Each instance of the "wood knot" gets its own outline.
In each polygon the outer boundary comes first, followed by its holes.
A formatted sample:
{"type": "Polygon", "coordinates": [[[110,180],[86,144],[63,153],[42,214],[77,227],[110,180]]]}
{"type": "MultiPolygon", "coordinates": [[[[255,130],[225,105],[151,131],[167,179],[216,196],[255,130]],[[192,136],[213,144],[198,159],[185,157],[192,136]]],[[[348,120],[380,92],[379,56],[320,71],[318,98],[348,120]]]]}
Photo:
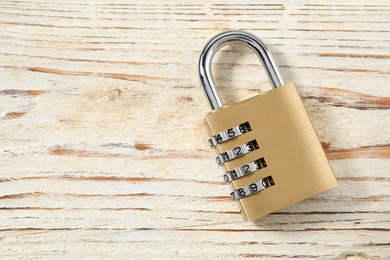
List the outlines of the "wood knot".
{"type": "Polygon", "coordinates": [[[372,258],[367,255],[367,254],[359,252],[345,252],[347,253],[343,253],[336,258],[338,260],[371,260],[372,258]]]}

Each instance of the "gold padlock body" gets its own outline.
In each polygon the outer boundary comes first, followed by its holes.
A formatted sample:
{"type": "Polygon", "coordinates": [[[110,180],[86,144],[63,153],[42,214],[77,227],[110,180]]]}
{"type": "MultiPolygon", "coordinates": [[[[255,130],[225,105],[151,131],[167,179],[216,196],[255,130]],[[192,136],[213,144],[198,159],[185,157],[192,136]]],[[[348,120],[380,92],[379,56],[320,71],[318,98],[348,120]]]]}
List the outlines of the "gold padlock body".
{"type": "Polygon", "coordinates": [[[294,84],[289,83],[270,91],[263,95],[258,95],[244,101],[222,107],[207,114],[205,118],[205,124],[210,136],[214,135],[245,122],[249,122],[251,131],[220,144],[216,148],[219,154],[255,139],[260,148],[226,163],[222,166],[226,172],[242,166],[261,157],[265,159],[267,167],[231,182],[232,188],[234,190],[269,176],[273,178],[275,185],[259,192],[238,200],[239,205],[244,218],[252,221],[292,204],[337,186],[337,181],[335,177],[294,84]]]}

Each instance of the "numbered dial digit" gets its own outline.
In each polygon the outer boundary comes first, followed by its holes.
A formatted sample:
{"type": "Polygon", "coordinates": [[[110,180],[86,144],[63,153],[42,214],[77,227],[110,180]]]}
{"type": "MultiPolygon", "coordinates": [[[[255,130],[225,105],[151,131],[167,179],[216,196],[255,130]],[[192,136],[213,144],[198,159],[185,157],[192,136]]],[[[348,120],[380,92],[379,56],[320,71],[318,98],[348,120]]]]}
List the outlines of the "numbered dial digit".
{"type": "Polygon", "coordinates": [[[261,191],[265,189],[274,185],[275,185],[272,176],[269,176],[265,178],[255,182],[242,187],[236,190],[231,193],[233,200],[239,200],[244,198],[261,191]]]}
{"type": "Polygon", "coordinates": [[[224,176],[225,181],[228,182],[235,180],[250,174],[259,170],[263,168],[267,167],[267,165],[264,158],[263,157],[259,159],[258,159],[240,167],[239,167],[227,172],[224,176]]]}
{"type": "Polygon", "coordinates": [[[253,183],[249,185],[250,191],[253,192],[257,192],[258,190],[258,185],[255,183],[253,183]]]}
{"type": "Polygon", "coordinates": [[[209,143],[212,148],[214,148],[219,144],[223,143],[231,139],[239,136],[252,130],[248,122],[244,123],[239,125],[232,128],[228,129],[213,136],[209,139],[209,143]]]}
{"type": "Polygon", "coordinates": [[[258,144],[256,140],[253,140],[249,142],[234,148],[230,150],[228,150],[222,153],[216,158],[218,165],[222,166],[225,163],[239,157],[244,155],[259,148],[258,144]]]}

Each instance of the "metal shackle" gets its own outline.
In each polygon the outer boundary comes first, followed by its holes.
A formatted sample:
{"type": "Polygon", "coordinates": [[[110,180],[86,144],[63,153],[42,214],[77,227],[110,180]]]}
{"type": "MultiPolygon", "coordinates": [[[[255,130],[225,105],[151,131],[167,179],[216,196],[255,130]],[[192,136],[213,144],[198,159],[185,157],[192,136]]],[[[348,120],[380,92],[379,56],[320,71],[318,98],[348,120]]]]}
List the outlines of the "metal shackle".
{"type": "Polygon", "coordinates": [[[242,44],[254,50],[265,68],[269,79],[274,88],[284,85],[284,81],[272,56],[263,42],[254,35],[247,32],[234,30],[221,33],[212,38],[205,46],[201,53],[198,65],[200,80],[212,110],[216,109],[223,106],[223,104],[216,88],[211,69],[212,60],[217,51],[224,46],[230,44],[242,44]]]}

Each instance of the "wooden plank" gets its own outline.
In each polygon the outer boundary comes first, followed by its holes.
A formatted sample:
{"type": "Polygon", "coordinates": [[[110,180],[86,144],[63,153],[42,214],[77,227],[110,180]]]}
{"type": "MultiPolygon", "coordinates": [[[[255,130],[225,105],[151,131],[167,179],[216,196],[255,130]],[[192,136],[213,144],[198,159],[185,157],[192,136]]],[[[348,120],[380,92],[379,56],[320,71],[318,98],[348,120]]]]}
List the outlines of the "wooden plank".
{"type": "MultiPolygon", "coordinates": [[[[24,1],[0,0],[0,259],[101,258],[162,259],[185,258],[325,258],[384,259],[390,257],[389,194],[390,145],[389,124],[390,93],[387,87],[390,79],[389,62],[390,4],[386,1],[294,1],[233,2],[213,1],[93,1],[73,2],[34,0],[24,1]],[[269,46],[286,80],[295,82],[340,184],[337,188],[281,210],[254,223],[243,222],[236,205],[229,198],[230,189],[222,180],[222,171],[214,162],[215,153],[208,148],[203,118],[209,109],[199,84],[196,68],[201,47],[215,34],[230,29],[247,30],[257,35],[269,46]]],[[[225,103],[236,102],[271,89],[266,75],[251,51],[239,46],[227,46],[214,57],[213,72],[225,103]]]]}

